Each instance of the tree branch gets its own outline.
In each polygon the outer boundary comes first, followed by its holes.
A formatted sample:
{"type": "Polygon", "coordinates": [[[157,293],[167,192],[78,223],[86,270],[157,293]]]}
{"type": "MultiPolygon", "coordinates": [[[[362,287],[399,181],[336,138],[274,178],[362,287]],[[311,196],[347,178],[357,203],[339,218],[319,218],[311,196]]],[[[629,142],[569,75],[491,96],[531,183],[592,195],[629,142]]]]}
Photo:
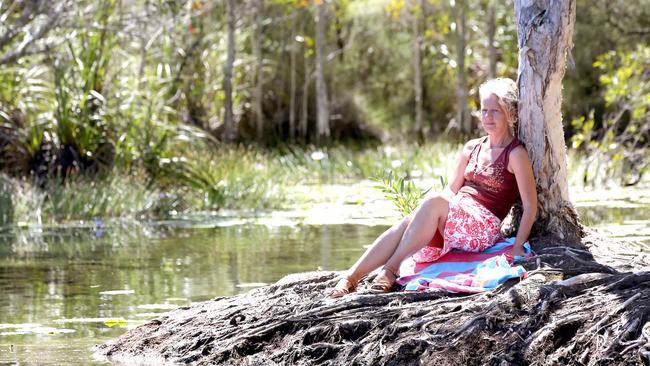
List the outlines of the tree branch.
{"type": "Polygon", "coordinates": [[[17,35],[24,31],[26,34],[25,39],[19,44],[15,50],[9,52],[0,58],[0,65],[4,65],[14,63],[24,56],[44,52],[50,49],[53,45],[45,45],[37,49],[31,47],[38,41],[42,39],[54,28],[58,25],[62,15],[65,11],[68,1],[64,1],[48,15],[48,20],[33,32],[25,31],[24,28],[41,14],[45,14],[46,10],[42,5],[43,3],[38,4],[25,10],[25,14],[16,22],[15,27],[0,38],[0,51],[12,42],[17,35]]]}
{"type": "MultiPolygon", "coordinates": [[[[38,9],[35,5],[25,8],[21,17],[16,20],[13,28],[8,29],[5,34],[0,37],[0,52],[19,34],[20,34],[24,27],[33,21],[36,17],[42,13],[42,9],[38,9]]],[[[5,23],[11,12],[13,12],[16,7],[25,1],[16,1],[1,17],[5,23]]]]}

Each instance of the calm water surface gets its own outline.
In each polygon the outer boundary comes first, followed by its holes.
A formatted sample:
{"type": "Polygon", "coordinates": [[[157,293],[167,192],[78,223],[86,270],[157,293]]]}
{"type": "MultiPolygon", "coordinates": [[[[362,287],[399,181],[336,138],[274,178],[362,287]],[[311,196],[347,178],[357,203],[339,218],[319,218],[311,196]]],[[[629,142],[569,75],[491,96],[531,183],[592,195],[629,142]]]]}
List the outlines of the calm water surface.
{"type": "Polygon", "coordinates": [[[91,347],[122,334],[125,330],[171,309],[194,302],[247,291],[251,288],[274,282],[290,273],[323,269],[340,269],[350,264],[385,227],[360,225],[294,226],[248,225],[211,228],[182,228],[166,226],[44,229],[40,232],[14,229],[4,232],[0,238],[0,363],[61,364],[93,363],[91,347]]]}
{"type": "MultiPolygon", "coordinates": [[[[107,225],[97,222],[82,226],[32,229],[7,228],[0,235],[0,364],[83,364],[102,363],[92,358],[92,346],[112,339],[129,329],[174,308],[224,295],[237,294],[267,283],[271,283],[290,273],[317,270],[340,270],[350,265],[387,225],[266,225],[246,223],[220,227],[214,223],[173,222],[144,225],[107,225]]],[[[650,247],[650,205],[595,205],[586,200],[578,206],[583,220],[611,234],[630,238],[642,250],[648,251],[650,247]]]]}

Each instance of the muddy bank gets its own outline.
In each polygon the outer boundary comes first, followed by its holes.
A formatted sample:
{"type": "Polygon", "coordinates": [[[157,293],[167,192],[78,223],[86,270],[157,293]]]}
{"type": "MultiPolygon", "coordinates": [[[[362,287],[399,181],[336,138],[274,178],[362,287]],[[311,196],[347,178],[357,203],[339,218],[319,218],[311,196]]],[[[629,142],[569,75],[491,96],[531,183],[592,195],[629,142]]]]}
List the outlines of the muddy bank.
{"type": "Polygon", "coordinates": [[[626,251],[625,246],[590,232],[579,247],[568,247],[548,238],[532,243],[538,255],[524,264],[530,275],[523,281],[511,281],[491,293],[467,295],[443,292],[371,294],[360,293],[332,301],[323,294],[336,283],[337,272],[315,272],[290,275],[275,284],[236,296],[219,298],[173,311],[126,333],[115,341],[98,347],[97,352],[115,361],[159,363],[163,360],[172,363],[256,365],[293,364],[408,365],[493,365],[516,364],[621,365],[650,363],[650,261],[649,255],[626,251]]]}

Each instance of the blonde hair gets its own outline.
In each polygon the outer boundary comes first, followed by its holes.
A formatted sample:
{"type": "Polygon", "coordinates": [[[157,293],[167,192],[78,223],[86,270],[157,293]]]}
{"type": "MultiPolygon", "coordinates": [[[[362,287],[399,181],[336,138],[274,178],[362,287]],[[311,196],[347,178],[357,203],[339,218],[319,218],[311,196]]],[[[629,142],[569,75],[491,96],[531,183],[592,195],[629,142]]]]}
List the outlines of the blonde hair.
{"type": "Polygon", "coordinates": [[[479,96],[481,100],[493,94],[498,97],[498,103],[506,114],[509,126],[514,129],[517,121],[518,97],[518,93],[517,84],[511,78],[496,78],[484,82],[479,88],[479,96]]]}

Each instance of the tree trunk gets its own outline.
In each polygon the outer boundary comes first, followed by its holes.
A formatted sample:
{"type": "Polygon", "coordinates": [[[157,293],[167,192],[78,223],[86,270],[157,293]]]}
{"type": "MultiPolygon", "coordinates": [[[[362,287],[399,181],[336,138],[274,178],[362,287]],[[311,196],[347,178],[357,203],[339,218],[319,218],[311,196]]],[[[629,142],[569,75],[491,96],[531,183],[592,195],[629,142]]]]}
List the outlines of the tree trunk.
{"type": "Polygon", "coordinates": [[[264,135],[263,101],[263,70],[262,43],[262,27],[261,16],[263,5],[263,0],[256,0],[255,5],[255,27],[253,39],[253,52],[255,56],[257,66],[256,69],[256,80],[254,92],[254,108],[256,131],[256,137],[258,141],[261,141],[264,135]]]}
{"type": "Polygon", "coordinates": [[[296,26],[296,10],[293,10],[291,17],[291,32],[290,55],[290,89],[289,118],[289,140],[293,142],[296,136],[296,115],[295,111],[296,105],[296,39],[295,41],[296,34],[295,30],[296,26]]]}
{"type": "Polygon", "coordinates": [[[467,98],[468,94],[467,87],[467,79],[465,67],[466,43],[466,5],[464,0],[458,0],[455,4],[457,20],[456,26],[457,44],[457,68],[458,72],[457,103],[457,125],[461,132],[468,134],[472,131],[472,123],[467,104],[467,98]]]}
{"type": "Polygon", "coordinates": [[[324,56],[325,33],[325,5],[324,0],[321,0],[317,5],[316,30],[316,39],[315,43],[316,49],[316,88],[317,110],[317,126],[316,137],[319,144],[330,137],[329,118],[329,105],[324,73],[325,55],[324,56]]]}
{"type": "Polygon", "coordinates": [[[226,62],[224,66],[224,70],[223,87],[225,96],[224,97],[224,121],[223,138],[227,140],[235,140],[235,131],[232,100],[232,78],[235,53],[235,33],[236,29],[235,6],[235,0],[227,0],[227,25],[228,29],[227,40],[227,55],[226,62]]]}
{"type": "Polygon", "coordinates": [[[488,0],[487,7],[487,25],[488,47],[488,55],[489,61],[488,78],[492,79],[497,77],[497,54],[494,40],[496,31],[495,10],[494,0],[488,0]]]}
{"type": "Polygon", "coordinates": [[[519,58],[518,83],[520,96],[518,133],[521,140],[525,143],[530,155],[537,184],[539,208],[536,230],[540,230],[544,233],[555,234],[561,238],[573,242],[579,241],[581,232],[576,212],[569,199],[565,146],[561,113],[562,89],[562,81],[565,71],[567,53],[572,49],[572,38],[575,21],[575,0],[552,1],[548,0],[515,0],[515,9],[518,26],[519,58]]]}
{"type": "Polygon", "coordinates": [[[304,54],[303,50],[303,71],[304,75],[302,91],[301,112],[301,116],[299,126],[299,131],[303,142],[306,143],[307,141],[308,125],[309,101],[309,87],[311,79],[311,70],[308,63],[308,58],[304,54]]]}
{"type": "MultiPolygon", "coordinates": [[[[415,106],[415,124],[414,128],[417,140],[420,145],[424,142],[423,125],[422,77],[421,66],[421,49],[422,39],[420,23],[424,9],[423,6],[419,13],[415,9],[412,13],[412,32],[413,42],[412,46],[413,60],[413,67],[415,106]]],[[[416,4],[412,4],[413,9],[416,4]]],[[[423,1],[420,5],[424,5],[423,1]]]]}
{"type": "MultiPolygon", "coordinates": [[[[280,77],[275,77],[275,82],[276,98],[281,101],[277,106],[273,115],[273,121],[266,122],[274,128],[276,141],[284,139],[285,133],[285,127],[284,123],[285,113],[285,105],[284,100],[286,100],[287,80],[287,75],[286,68],[282,67],[283,71],[280,73],[280,77]]],[[[281,65],[286,65],[288,60],[287,59],[287,22],[282,22],[281,29],[281,37],[279,61],[281,65]]]]}

